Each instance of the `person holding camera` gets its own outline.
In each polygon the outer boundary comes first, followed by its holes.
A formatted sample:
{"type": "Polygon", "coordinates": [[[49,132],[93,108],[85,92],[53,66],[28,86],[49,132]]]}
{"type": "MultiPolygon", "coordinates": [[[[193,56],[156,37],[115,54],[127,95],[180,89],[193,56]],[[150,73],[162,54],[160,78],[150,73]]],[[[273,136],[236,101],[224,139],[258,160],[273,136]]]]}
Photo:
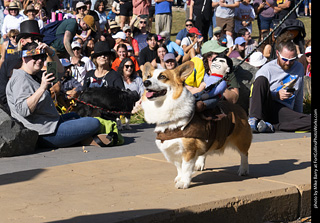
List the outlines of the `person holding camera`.
{"type": "Polygon", "coordinates": [[[96,134],[100,129],[100,122],[96,119],[89,117],[80,118],[76,113],[70,113],[60,116],[56,109],[50,94],[48,90],[54,80],[58,79],[64,75],[64,69],[60,61],[56,55],[52,58],[56,65],[57,76],[53,76],[53,73],[49,73],[41,70],[47,57],[46,53],[51,49],[44,43],[38,45],[36,42],[26,43],[21,52],[22,62],[20,69],[15,69],[6,87],[6,94],[9,107],[11,112],[11,116],[21,123],[27,128],[38,132],[39,136],[38,141],[39,148],[53,148],[70,146],[96,134]]]}

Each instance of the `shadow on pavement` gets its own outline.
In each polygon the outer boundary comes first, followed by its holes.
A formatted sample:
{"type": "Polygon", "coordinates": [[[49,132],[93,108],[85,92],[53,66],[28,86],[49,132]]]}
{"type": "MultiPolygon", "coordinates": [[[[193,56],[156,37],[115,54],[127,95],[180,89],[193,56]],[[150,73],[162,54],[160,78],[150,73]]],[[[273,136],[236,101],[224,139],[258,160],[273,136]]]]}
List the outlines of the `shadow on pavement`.
{"type": "Polygon", "coordinates": [[[303,162],[296,164],[299,160],[295,159],[291,159],[287,160],[273,160],[268,163],[258,164],[249,164],[250,172],[248,176],[238,176],[237,173],[239,166],[235,166],[216,168],[206,168],[204,172],[192,178],[192,183],[193,181],[192,187],[203,185],[214,184],[228,182],[235,182],[253,178],[267,177],[281,175],[292,171],[301,170],[307,168],[311,166],[311,162],[303,162]],[[228,174],[221,174],[226,173],[228,174]]]}
{"type": "Polygon", "coordinates": [[[16,183],[26,181],[32,180],[33,178],[47,170],[43,169],[35,169],[33,170],[28,170],[19,172],[3,174],[4,175],[0,175],[0,186],[3,185],[16,183]]]}

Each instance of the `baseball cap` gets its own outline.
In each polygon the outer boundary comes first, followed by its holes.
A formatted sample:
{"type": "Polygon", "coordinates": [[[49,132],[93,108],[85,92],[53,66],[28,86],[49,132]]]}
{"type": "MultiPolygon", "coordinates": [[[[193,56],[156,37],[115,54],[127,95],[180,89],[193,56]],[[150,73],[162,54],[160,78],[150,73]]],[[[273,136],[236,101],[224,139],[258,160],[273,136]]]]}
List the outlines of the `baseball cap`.
{"type": "Polygon", "coordinates": [[[240,45],[246,42],[244,38],[242,37],[237,37],[235,40],[235,45],[238,45],[236,44],[240,45]]]}
{"type": "Polygon", "coordinates": [[[71,45],[72,50],[73,49],[79,47],[77,48],[81,48],[81,46],[79,42],[77,41],[73,41],[71,45]]]}
{"type": "Polygon", "coordinates": [[[226,49],[227,51],[227,47],[221,46],[217,40],[210,40],[206,42],[205,42],[202,47],[201,50],[201,54],[203,55],[210,52],[217,53],[221,53],[225,51],[226,49]]]}
{"type": "Polygon", "coordinates": [[[166,55],[165,53],[164,60],[163,58],[164,62],[165,62],[171,59],[172,60],[176,60],[176,58],[173,53],[167,53],[166,55]]]}
{"type": "Polygon", "coordinates": [[[65,67],[67,67],[71,65],[72,65],[69,59],[65,58],[61,58],[63,59],[60,59],[61,64],[65,67]]]}
{"type": "Polygon", "coordinates": [[[198,35],[202,35],[201,34],[197,28],[196,27],[192,27],[189,31],[189,33],[194,33],[198,35]]]}
{"type": "Polygon", "coordinates": [[[305,53],[306,54],[311,53],[311,46],[310,46],[306,48],[305,53]]]}
{"type": "Polygon", "coordinates": [[[114,35],[112,35],[113,40],[114,39],[118,39],[119,38],[123,40],[127,39],[126,38],[126,34],[124,32],[120,31],[118,32],[114,35]]]}
{"type": "Polygon", "coordinates": [[[213,29],[213,34],[221,33],[222,32],[222,28],[218,26],[213,29]]]}

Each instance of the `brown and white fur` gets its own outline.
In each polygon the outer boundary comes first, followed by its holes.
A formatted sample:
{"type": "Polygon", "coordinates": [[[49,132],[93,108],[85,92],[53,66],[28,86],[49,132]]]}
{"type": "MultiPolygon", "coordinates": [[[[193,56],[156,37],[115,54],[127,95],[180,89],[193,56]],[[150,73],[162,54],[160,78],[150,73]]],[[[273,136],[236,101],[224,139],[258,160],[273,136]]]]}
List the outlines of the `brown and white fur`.
{"type": "MultiPolygon", "coordinates": [[[[195,101],[194,97],[184,86],[185,79],[190,75],[194,67],[194,63],[189,61],[172,70],[161,70],[152,68],[151,63],[145,63],[143,71],[143,79],[146,90],[142,99],[142,106],[144,110],[145,118],[146,122],[156,124],[155,132],[163,132],[167,129],[172,130],[179,128],[183,129],[188,125],[194,113],[195,105],[195,101]]],[[[190,186],[192,174],[194,170],[204,170],[206,155],[210,153],[222,153],[226,147],[231,147],[239,152],[241,159],[240,167],[238,173],[240,175],[245,175],[249,173],[248,155],[248,151],[251,144],[252,136],[251,130],[247,120],[247,116],[243,109],[239,106],[228,103],[225,103],[227,109],[232,114],[226,117],[231,119],[234,126],[232,131],[228,136],[221,139],[215,138],[210,147],[205,140],[194,138],[178,138],[162,141],[156,139],[156,144],[168,161],[173,163],[176,166],[178,174],[175,180],[175,187],[184,189],[190,186]]],[[[214,122],[218,124],[217,131],[229,131],[224,127],[225,123],[220,121],[214,122]]]]}

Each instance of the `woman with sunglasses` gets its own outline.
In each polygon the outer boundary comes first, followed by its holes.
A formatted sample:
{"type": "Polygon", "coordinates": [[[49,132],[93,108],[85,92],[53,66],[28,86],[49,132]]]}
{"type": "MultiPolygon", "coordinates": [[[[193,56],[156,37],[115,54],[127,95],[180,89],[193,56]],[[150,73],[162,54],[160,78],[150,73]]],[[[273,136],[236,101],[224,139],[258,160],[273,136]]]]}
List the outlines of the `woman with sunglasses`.
{"type": "Polygon", "coordinates": [[[19,15],[20,8],[17,2],[10,2],[9,6],[8,7],[9,14],[5,16],[2,26],[1,32],[4,40],[7,40],[7,33],[12,29],[16,29],[20,30],[20,24],[24,19],[24,18],[20,13],[19,15]]]}
{"type": "Polygon", "coordinates": [[[17,35],[19,34],[19,30],[15,29],[13,29],[8,32],[8,38],[9,40],[4,42],[2,45],[1,49],[1,53],[0,66],[1,68],[1,66],[4,61],[8,56],[9,54],[11,55],[15,53],[15,49],[17,48],[18,42],[16,40],[17,35]]]}
{"type": "Polygon", "coordinates": [[[230,58],[236,58],[240,60],[242,60],[245,56],[245,52],[246,42],[244,38],[242,37],[237,37],[235,40],[235,46],[234,44],[233,49],[229,55],[230,58]]]}
{"type": "Polygon", "coordinates": [[[126,89],[128,89],[132,91],[137,91],[140,97],[141,98],[144,92],[144,88],[142,78],[138,76],[135,70],[135,66],[131,58],[124,58],[121,62],[118,69],[118,72],[121,76],[122,77],[125,88],[126,89]]]}
{"type": "Polygon", "coordinates": [[[85,76],[83,85],[85,88],[90,87],[88,88],[99,87],[117,87],[124,90],[124,85],[121,77],[118,72],[112,69],[112,63],[115,58],[115,54],[111,50],[107,41],[100,41],[95,44],[94,48],[94,52],[91,56],[91,61],[95,64],[96,68],[87,72],[85,76]]]}
{"type": "MultiPolygon", "coordinates": [[[[56,109],[48,89],[51,85],[55,78],[52,73],[48,73],[45,71],[41,71],[46,57],[46,53],[51,52],[50,48],[43,44],[39,45],[34,42],[25,45],[22,49],[21,55],[22,57],[22,64],[20,68],[13,71],[13,74],[7,85],[6,91],[8,102],[11,112],[11,116],[23,124],[27,128],[35,131],[39,133],[38,142],[39,148],[54,148],[65,147],[73,145],[96,134],[100,129],[100,122],[96,119],[89,117],[80,118],[76,113],[70,113],[60,116],[56,109]]],[[[55,55],[53,58],[57,65],[58,78],[64,76],[64,69],[58,57],[55,55]]]]}

